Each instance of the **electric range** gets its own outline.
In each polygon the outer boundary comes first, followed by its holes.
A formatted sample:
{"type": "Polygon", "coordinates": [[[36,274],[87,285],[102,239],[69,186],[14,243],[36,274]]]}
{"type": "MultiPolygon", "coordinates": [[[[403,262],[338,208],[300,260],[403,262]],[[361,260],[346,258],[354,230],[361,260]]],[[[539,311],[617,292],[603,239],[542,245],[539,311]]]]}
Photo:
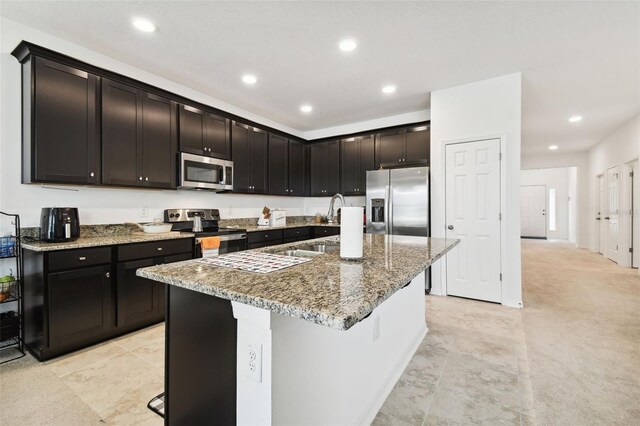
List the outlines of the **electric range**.
{"type": "Polygon", "coordinates": [[[196,257],[202,257],[200,243],[201,239],[205,237],[216,236],[220,237],[220,246],[219,253],[221,254],[239,251],[247,249],[247,237],[245,229],[219,229],[220,214],[218,209],[168,209],[164,211],[164,222],[173,224],[172,230],[176,231],[191,232],[196,235],[195,244],[195,253],[196,257]],[[194,222],[201,221],[201,230],[194,231],[194,222]]]}

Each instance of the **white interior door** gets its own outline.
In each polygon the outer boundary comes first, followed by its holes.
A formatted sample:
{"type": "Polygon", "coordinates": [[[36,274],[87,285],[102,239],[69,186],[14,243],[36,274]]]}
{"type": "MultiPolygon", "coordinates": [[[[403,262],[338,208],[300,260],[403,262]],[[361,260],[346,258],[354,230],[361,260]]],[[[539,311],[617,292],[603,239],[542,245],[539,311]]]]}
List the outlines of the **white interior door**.
{"type": "Polygon", "coordinates": [[[604,255],[606,251],[607,231],[607,224],[604,219],[606,211],[606,196],[604,174],[597,177],[598,182],[597,207],[597,214],[596,219],[597,223],[597,227],[598,249],[599,253],[604,255]]]}
{"type": "Polygon", "coordinates": [[[497,302],[501,302],[500,257],[501,251],[500,216],[500,139],[488,140],[446,145],[445,174],[446,182],[445,197],[447,237],[460,239],[461,243],[447,255],[447,294],[475,299],[497,302]]]}
{"type": "Polygon", "coordinates": [[[640,170],[640,161],[636,160],[632,165],[631,178],[631,227],[631,240],[632,256],[631,263],[633,268],[638,268],[640,261],[640,186],[639,182],[640,170]]]}
{"type": "Polygon", "coordinates": [[[521,186],[520,195],[521,217],[521,236],[532,238],[546,238],[546,232],[547,228],[546,223],[546,186],[521,186]]]}
{"type": "Polygon", "coordinates": [[[617,262],[618,260],[618,256],[619,220],[619,191],[618,187],[619,183],[619,176],[618,167],[613,167],[607,171],[607,209],[605,218],[605,225],[607,228],[607,239],[606,256],[611,260],[617,262]]]}

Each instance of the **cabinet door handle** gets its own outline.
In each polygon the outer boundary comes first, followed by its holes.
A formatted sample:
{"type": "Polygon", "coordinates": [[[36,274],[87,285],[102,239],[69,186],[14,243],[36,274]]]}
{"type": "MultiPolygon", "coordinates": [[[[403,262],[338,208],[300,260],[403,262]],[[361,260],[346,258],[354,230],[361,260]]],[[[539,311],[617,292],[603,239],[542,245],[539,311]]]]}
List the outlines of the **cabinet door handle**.
{"type": "Polygon", "coordinates": [[[90,177],[94,177],[95,175],[94,171],[93,173],[92,171],[90,174],[90,177]]]}
{"type": "Polygon", "coordinates": [[[147,177],[145,177],[145,181],[149,181],[149,178],[147,177]]]}
{"type": "Polygon", "coordinates": [[[164,249],[162,247],[158,247],[157,250],[157,251],[161,251],[164,249]]]}
{"type": "Polygon", "coordinates": [[[105,275],[107,278],[110,278],[110,272],[106,272],[105,275]]]}
{"type": "Polygon", "coordinates": [[[85,261],[86,259],[86,257],[85,256],[81,256],[80,258],[79,256],[79,261],[85,261]]]}
{"type": "Polygon", "coordinates": [[[143,177],[141,176],[137,179],[140,181],[144,180],[143,179],[143,177]]]}

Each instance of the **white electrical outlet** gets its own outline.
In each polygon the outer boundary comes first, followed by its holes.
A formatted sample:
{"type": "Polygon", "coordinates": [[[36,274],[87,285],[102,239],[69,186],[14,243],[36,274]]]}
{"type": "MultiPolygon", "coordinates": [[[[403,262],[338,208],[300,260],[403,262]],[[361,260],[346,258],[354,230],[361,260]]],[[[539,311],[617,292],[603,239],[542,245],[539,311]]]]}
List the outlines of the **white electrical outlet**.
{"type": "Polygon", "coordinates": [[[148,215],[148,207],[140,207],[140,217],[147,217],[148,215]]]}
{"type": "Polygon", "coordinates": [[[261,382],[262,360],[262,345],[256,342],[248,341],[246,347],[246,351],[245,372],[246,376],[257,382],[261,382]]]}
{"type": "Polygon", "coordinates": [[[373,341],[376,341],[380,336],[380,317],[378,316],[374,318],[373,323],[373,341]]]}

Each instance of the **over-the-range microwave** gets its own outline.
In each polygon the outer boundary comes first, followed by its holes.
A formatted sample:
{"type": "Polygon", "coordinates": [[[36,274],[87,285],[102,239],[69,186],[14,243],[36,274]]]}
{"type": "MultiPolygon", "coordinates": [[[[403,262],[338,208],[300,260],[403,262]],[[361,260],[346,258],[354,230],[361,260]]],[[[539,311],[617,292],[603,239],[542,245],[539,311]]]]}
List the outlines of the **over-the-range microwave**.
{"type": "Polygon", "coordinates": [[[209,190],[221,192],[226,191],[231,191],[233,188],[233,162],[225,160],[185,153],[180,153],[179,164],[179,178],[178,187],[181,189],[209,190]]]}

